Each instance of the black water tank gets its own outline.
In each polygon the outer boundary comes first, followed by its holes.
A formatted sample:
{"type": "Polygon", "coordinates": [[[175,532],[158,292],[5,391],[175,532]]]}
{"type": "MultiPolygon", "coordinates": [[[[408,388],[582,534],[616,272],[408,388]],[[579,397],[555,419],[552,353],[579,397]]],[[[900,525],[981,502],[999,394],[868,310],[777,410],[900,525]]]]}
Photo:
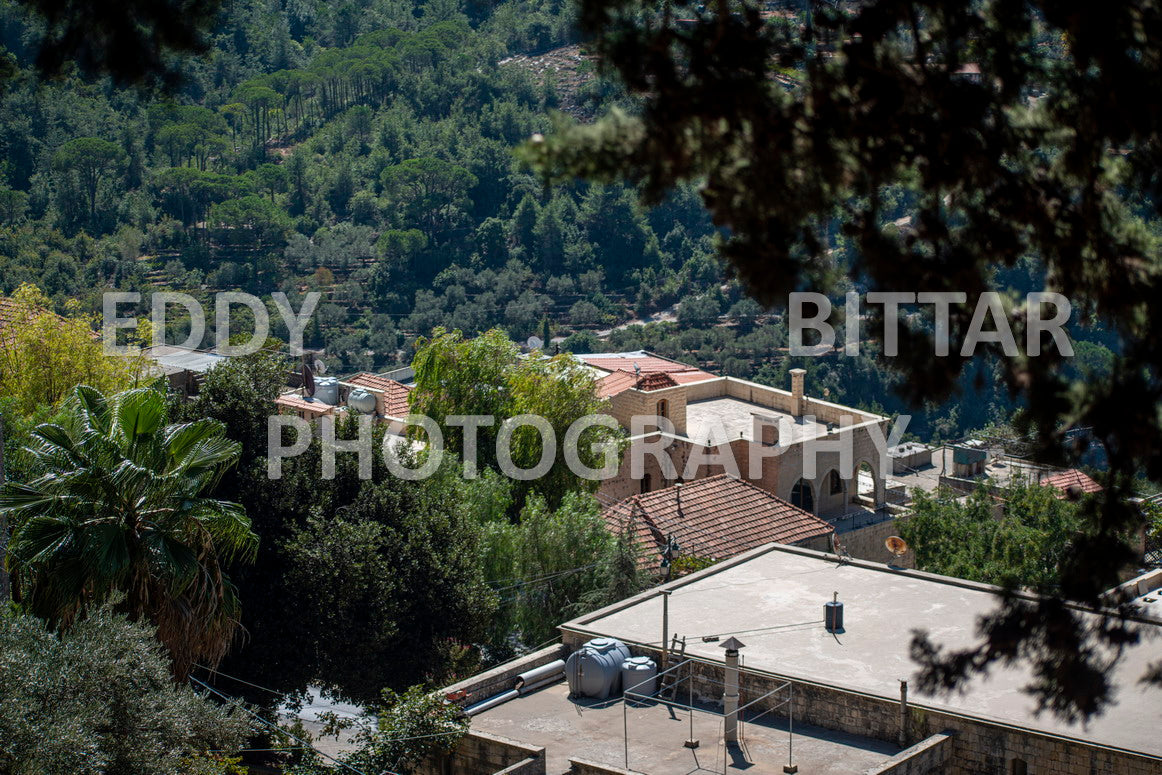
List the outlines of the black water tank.
{"type": "Polygon", "coordinates": [[[835,632],[843,630],[843,602],[834,601],[825,603],[825,609],[824,613],[825,619],[825,628],[830,632],[835,632]]]}

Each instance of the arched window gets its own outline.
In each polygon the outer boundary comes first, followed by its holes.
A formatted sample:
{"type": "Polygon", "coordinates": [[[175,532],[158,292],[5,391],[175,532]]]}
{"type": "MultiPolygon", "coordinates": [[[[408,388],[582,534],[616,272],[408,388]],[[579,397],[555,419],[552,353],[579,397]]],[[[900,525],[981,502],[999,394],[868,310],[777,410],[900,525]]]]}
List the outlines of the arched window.
{"type": "Polygon", "coordinates": [[[658,401],[656,407],[656,416],[663,418],[668,418],[668,401],[664,399],[658,401]]]}
{"type": "Polygon", "coordinates": [[[828,476],[829,492],[832,495],[841,494],[844,489],[842,480],[837,470],[832,470],[828,476]]]}
{"type": "Polygon", "coordinates": [[[814,512],[813,495],[810,484],[803,479],[799,479],[793,487],[791,495],[791,500],[792,504],[809,512],[814,512]]]}

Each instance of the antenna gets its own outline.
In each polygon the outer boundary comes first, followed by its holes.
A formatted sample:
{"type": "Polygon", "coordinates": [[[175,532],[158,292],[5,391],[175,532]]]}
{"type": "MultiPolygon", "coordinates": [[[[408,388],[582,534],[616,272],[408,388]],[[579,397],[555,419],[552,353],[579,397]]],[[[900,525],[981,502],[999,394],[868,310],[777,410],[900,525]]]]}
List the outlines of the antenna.
{"type": "Polygon", "coordinates": [[[908,544],[900,536],[890,536],[884,542],[885,548],[898,559],[902,557],[909,549],[908,544]]]}
{"type": "Polygon", "coordinates": [[[853,558],[843,545],[838,534],[833,532],[831,538],[831,542],[833,553],[839,556],[841,565],[849,562],[853,558]]]}

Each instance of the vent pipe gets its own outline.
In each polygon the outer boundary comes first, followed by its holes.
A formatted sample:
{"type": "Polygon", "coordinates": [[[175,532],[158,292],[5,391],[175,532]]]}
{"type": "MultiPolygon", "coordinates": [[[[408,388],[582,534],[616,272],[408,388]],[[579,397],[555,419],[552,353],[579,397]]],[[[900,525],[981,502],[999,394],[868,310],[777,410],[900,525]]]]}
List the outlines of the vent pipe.
{"type": "Polygon", "coordinates": [[[791,381],[792,405],[791,414],[797,417],[803,415],[805,411],[805,380],[806,370],[801,368],[790,369],[791,381]]]}
{"type": "Polygon", "coordinates": [[[732,637],[720,645],[725,649],[724,738],[727,743],[738,742],[739,671],[739,650],[745,645],[736,638],[732,637]]]}
{"type": "Polygon", "coordinates": [[[834,593],[833,601],[825,603],[825,629],[829,632],[834,633],[843,631],[843,603],[838,601],[838,592],[834,593]]]}

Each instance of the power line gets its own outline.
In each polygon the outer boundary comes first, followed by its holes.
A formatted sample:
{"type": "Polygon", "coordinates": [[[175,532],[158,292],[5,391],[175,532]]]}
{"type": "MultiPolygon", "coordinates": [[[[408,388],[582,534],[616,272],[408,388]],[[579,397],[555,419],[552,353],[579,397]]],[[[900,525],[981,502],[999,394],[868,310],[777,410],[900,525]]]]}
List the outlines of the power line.
{"type": "Polygon", "coordinates": [[[261,686],[248,681],[205,666],[206,665],[196,664],[194,666],[205,670],[212,675],[221,676],[239,683],[270,693],[279,697],[285,697],[287,693],[271,689],[267,687],[261,686]]]}
{"type": "MultiPolygon", "coordinates": [[[[367,774],[340,760],[316,748],[307,741],[301,739],[288,731],[269,721],[253,711],[240,701],[224,693],[195,677],[189,676],[190,680],[200,685],[221,698],[235,704],[263,725],[279,733],[284,735],[309,748],[319,755],[358,775],[367,775],[367,774]]],[[[385,771],[387,775],[398,775],[398,774],[385,771]]]]}
{"type": "Polygon", "coordinates": [[[596,562],[590,564],[560,571],[556,571],[545,575],[519,581],[513,584],[495,589],[497,593],[528,586],[537,586],[560,577],[599,566],[601,562],[596,562]]]}

